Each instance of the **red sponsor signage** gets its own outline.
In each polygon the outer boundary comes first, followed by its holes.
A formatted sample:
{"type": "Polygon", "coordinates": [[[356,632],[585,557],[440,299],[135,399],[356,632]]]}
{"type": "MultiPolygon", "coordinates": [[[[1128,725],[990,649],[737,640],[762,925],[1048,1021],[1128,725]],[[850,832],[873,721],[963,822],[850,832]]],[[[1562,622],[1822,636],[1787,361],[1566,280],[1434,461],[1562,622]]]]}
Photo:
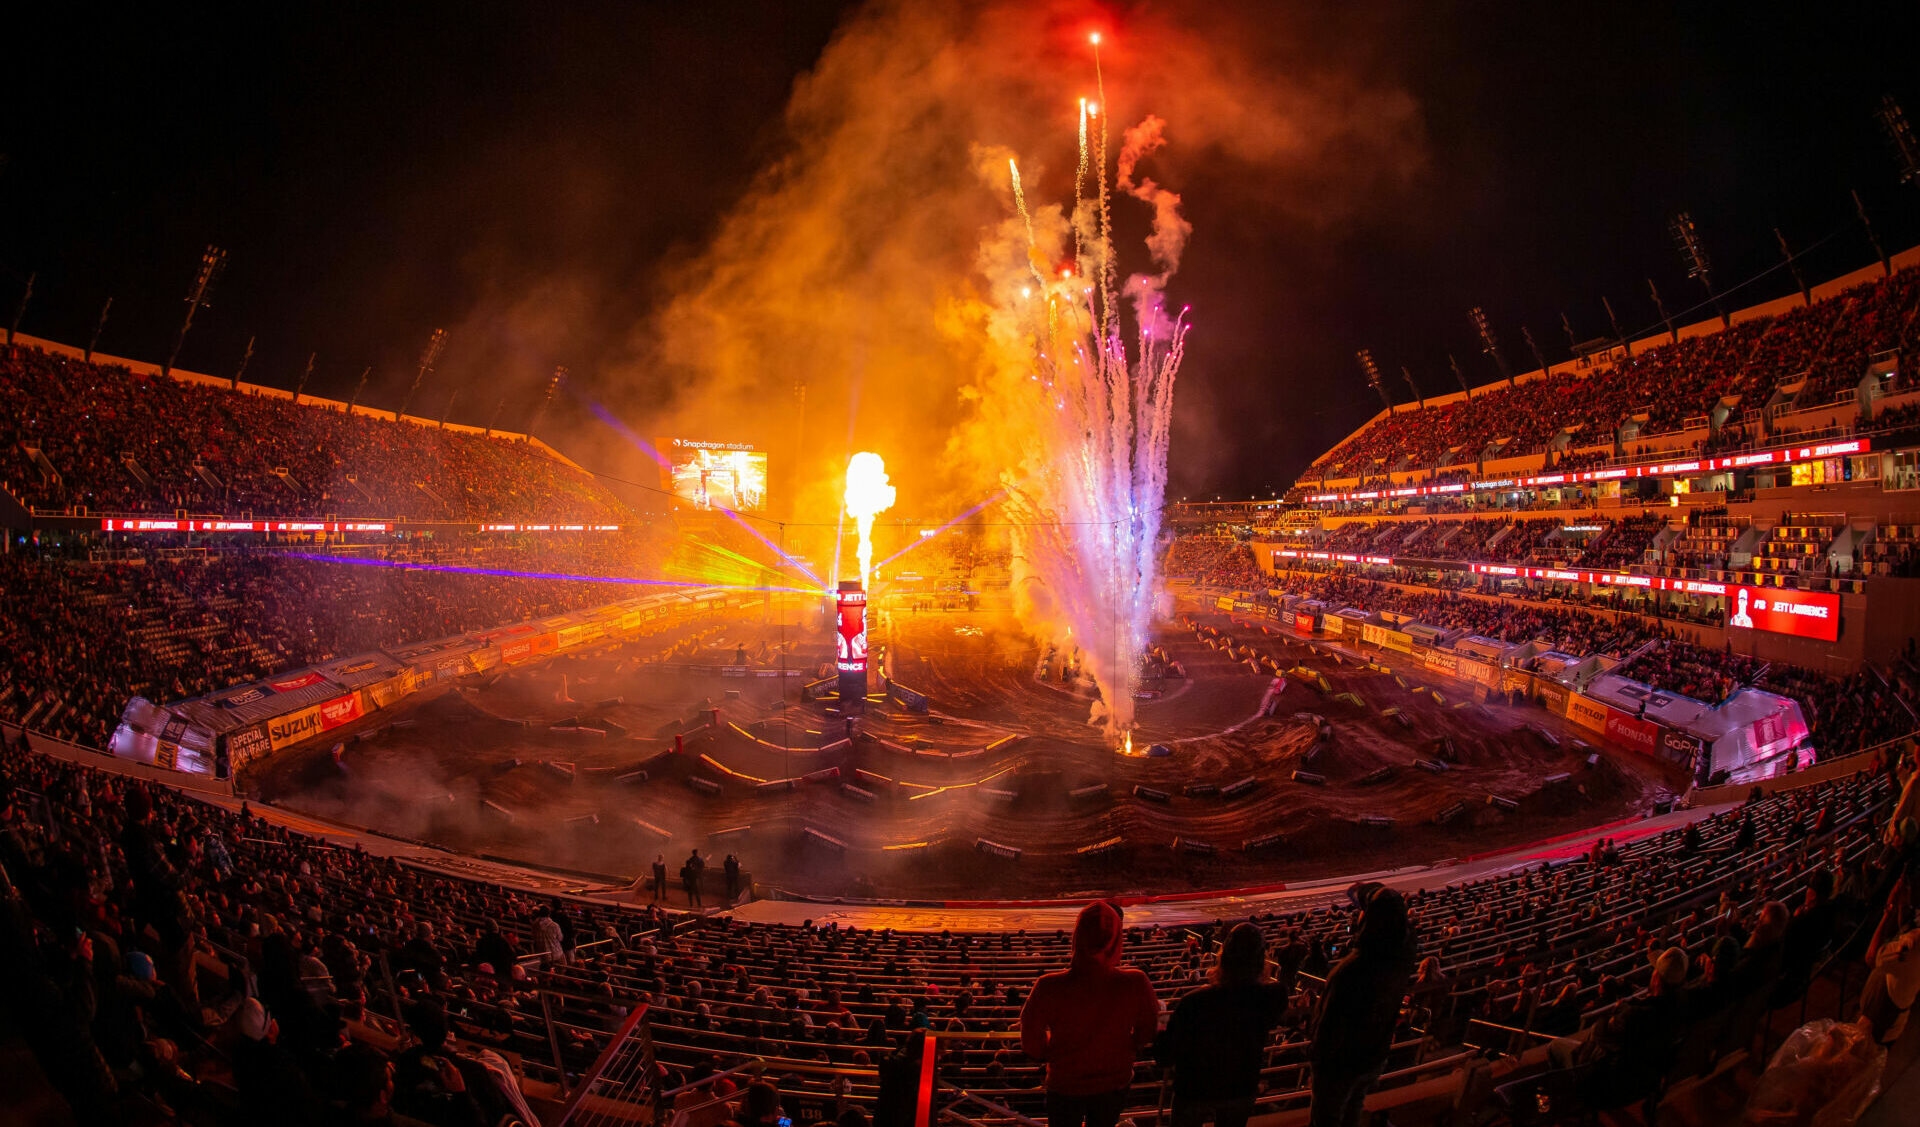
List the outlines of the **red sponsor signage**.
{"type": "Polygon", "coordinates": [[[190,523],[177,520],[131,519],[103,518],[101,528],[105,531],[139,531],[143,532],[162,531],[181,531],[190,523]]]}
{"type": "Polygon", "coordinates": [[[532,656],[532,640],[520,640],[503,644],[501,648],[503,662],[511,663],[525,660],[532,656]]]}
{"type": "Polygon", "coordinates": [[[1609,709],[1604,731],[1609,738],[1630,749],[1650,755],[1658,752],[1660,726],[1616,709],[1609,709]]]}
{"type": "Polygon", "coordinates": [[[836,666],[841,673],[865,673],[867,660],[866,607],[866,593],[855,586],[844,587],[837,594],[836,666]]]}
{"type": "Polygon", "coordinates": [[[325,679],[323,675],[316,671],[311,671],[292,677],[270,681],[269,685],[277,692],[288,692],[316,684],[322,683],[325,679]]]}
{"type": "Polygon", "coordinates": [[[321,730],[327,730],[349,723],[362,717],[363,711],[359,693],[350,693],[343,696],[324,702],[320,706],[321,730]]]}
{"type": "Polygon", "coordinates": [[[1316,619],[1314,615],[1300,612],[1296,612],[1294,616],[1294,624],[1297,631],[1304,633],[1313,633],[1316,628],[1316,619]]]}
{"type": "Polygon", "coordinates": [[[1726,624],[1733,627],[1755,629],[1831,642],[1837,641],[1840,622],[1840,599],[1838,594],[1745,586],[1734,587],[1726,624]]]}

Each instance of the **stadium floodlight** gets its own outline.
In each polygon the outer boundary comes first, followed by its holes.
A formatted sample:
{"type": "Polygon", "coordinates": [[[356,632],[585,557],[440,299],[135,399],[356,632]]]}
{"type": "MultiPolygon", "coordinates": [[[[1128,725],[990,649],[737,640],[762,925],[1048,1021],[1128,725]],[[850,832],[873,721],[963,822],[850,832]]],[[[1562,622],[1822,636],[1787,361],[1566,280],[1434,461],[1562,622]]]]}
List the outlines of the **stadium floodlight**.
{"type": "Polygon", "coordinates": [[[1370,351],[1362,348],[1356,355],[1369,384],[1379,395],[1389,415],[1393,414],[1393,404],[1378,367],[1370,351]]]}
{"type": "Polygon", "coordinates": [[[1423,410],[1425,406],[1424,394],[1419,389],[1414,380],[1409,369],[1403,365],[1401,369],[1404,381],[1423,410]]]}
{"type": "Polygon", "coordinates": [[[371,372],[371,365],[364,368],[347,406],[347,414],[351,416],[357,404],[357,400],[363,392],[371,372]]]}
{"type": "Polygon", "coordinates": [[[105,301],[96,322],[83,357],[85,362],[90,363],[107,320],[112,306],[113,298],[109,295],[105,301]]]}
{"type": "Polygon", "coordinates": [[[396,418],[404,418],[424,378],[436,365],[445,345],[447,334],[443,329],[435,328],[422,352],[415,378],[402,402],[396,418]]]}
{"type": "Polygon", "coordinates": [[[1570,350],[1573,354],[1578,355],[1583,366],[1587,363],[1588,355],[1579,341],[1571,324],[1570,318],[1564,310],[1561,315],[1563,329],[1569,341],[1570,350]]]}
{"type": "Polygon", "coordinates": [[[1624,349],[1626,357],[1631,358],[1631,343],[1626,337],[1622,330],[1616,314],[1608,298],[1603,295],[1602,302],[1608,316],[1616,344],[1624,349]]]}
{"type": "Polygon", "coordinates": [[[1875,115],[1894,150],[1899,168],[1898,179],[1901,184],[1920,184],[1920,146],[1899,104],[1890,93],[1884,95],[1875,115]]]}
{"type": "Polygon", "coordinates": [[[1699,281],[1708,294],[1709,300],[1721,317],[1724,327],[1731,327],[1730,318],[1712,284],[1710,260],[1695,222],[1688,211],[1680,211],[1669,220],[1669,232],[1686,268],[1686,275],[1699,281]]]}
{"type": "Polygon", "coordinates": [[[447,398],[439,423],[440,429],[445,429],[451,410],[459,389],[458,384],[453,384],[449,389],[447,398]]]}
{"type": "Polygon", "coordinates": [[[1780,228],[1775,226],[1774,232],[1784,259],[1802,294],[1804,304],[1811,305],[1811,296],[1810,289],[1798,265],[1797,256],[1793,251],[1780,228]]]}
{"type": "Polygon", "coordinates": [[[239,383],[254,354],[256,340],[255,336],[250,335],[242,356],[230,380],[230,390],[236,390],[239,383]]]}
{"type": "Polygon", "coordinates": [[[1543,377],[1552,375],[1552,370],[1540,348],[1532,336],[1529,327],[1522,325],[1521,330],[1522,336],[1536,362],[1543,377]]]}
{"type": "Polygon", "coordinates": [[[38,273],[30,273],[28,277],[21,297],[9,326],[6,339],[8,346],[12,346],[18,327],[24,315],[24,311],[32,295],[38,273]]]}
{"type": "Polygon", "coordinates": [[[1449,366],[1456,381],[1468,400],[1471,401],[1471,390],[1456,357],[1449,352],[1449,366]]]}
{"type": "Polygon", "coordinates": [[[1664,323],[1668,329],[1671,342],[1678,342],[1677,330],[1671,316],[1666,308],[1653,279],[1649,277],[1647,281],[1651,298],[1664,323]]]}
{"type": "Polygon", "coordinates": [[[1469,310],[1469,317],[1481,342],[1483,352],[1492,357],[1498,370],[1511,388],[1515,383],[1514,375],[1499,349],[1498,344],[1483,308],[1476,305],[1469,310]]]}
{"type": "Polygon", "coordinates": [[[1882,264],[1884,276],[1891,276],[1891,266],[1889,257],[1880,242],[1874,229],[1867,211],[1857,189],[1852,189],[1851,193],[1857,215],[1861,222],[1871,245],[1882,264]]]}
{"type": "Polygon", "coordinates": [[[542,400],[528,426],[526,433],[528,437],[533,437],[536,429],[541,423],[555,395],[566,383],[569,373],[568,368],[564,366],[556,366],[547,386],[542,400]]]}
{"type": "Polygon", "coordinates": [[[297,380],[294,390],[293,403],[297,405],[314,368],[317,357],[317,352],[311,353],[303,371],[297,380]]]}
{"type": "Polygon", "coordinates": [[[208,292],[223,271],[227,260],[227,251],[209,244],[205,249],[197,269],[193,286],[187,298],[187,310],[173,348],[162,370],[162,376],[169,375],[183,346],[198,309],[207,303],[208,292]]]}

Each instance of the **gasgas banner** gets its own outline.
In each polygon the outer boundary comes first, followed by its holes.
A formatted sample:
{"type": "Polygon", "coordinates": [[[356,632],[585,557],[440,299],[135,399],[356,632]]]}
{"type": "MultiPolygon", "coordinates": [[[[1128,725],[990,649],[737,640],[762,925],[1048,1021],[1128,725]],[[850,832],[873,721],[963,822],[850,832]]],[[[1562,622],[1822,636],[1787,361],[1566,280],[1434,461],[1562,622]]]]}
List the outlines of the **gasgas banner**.
{"type": "Polygon", "coordinates": [[[1727,624],[1732,627],[1754,629],[1832,642],[1838,639],[1840,616],[1840,597],[1834,593],[1742,586],[1733,589],[1727,624]]]}
{"type": "Polygon", "coordinates": [[[1296,631],[1303,633],[1314,633],[1316,626],[1316,617],[1311,614],[1300,612],[1294,612],[1294,627],[1296,631]]]}

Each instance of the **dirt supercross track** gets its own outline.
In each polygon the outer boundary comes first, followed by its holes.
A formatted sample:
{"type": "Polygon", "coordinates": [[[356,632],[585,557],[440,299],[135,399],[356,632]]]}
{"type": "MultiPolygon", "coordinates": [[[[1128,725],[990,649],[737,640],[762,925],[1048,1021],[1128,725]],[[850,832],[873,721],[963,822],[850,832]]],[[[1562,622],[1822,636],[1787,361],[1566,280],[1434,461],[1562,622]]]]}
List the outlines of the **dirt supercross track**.
{"type": "Polygon", "coordinates": [[[1198,610],[1160,625],[1153,642],[1175,675],[1146,681],[1129,756],[1087,720],[1094,698],[997,613],[953,611],[891,614],[873,633],[893,681],[912,693],[884,694],[878,672],[851,741],[839,701],[809,693],[830,653],[825,630],[778,622],[758,609],[443,692],[340,741],[274,759],[245,781],[252,794],[283,806],[450,848],[629,880],[662,853],[674,871],[690,849],[737,854],[759,885],[808,896],[991,897],[1235,887],[1463,856],[1639,813],[1669,781],[1651,761],[1586,746],[1541,709],[1474,702],[1459,685],[1416,680],[1413,672],[1198,610]]]}

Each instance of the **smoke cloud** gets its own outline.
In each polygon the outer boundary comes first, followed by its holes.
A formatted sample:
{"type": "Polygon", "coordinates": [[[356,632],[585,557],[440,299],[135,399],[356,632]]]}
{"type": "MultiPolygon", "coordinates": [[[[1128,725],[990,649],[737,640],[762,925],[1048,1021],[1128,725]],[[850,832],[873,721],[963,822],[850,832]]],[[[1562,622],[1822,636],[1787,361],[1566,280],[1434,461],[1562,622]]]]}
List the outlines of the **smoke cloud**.
{"type": "MultiPolygon", "coordinates": [[[[1012,230],[1006,159],[1016,157],[1037,199],[1069,198],[1079,100],[1098,100],[1087,33],[1101,30],[1106,97],[1097,108],[1102,122],[1140,121],[1122,138],[1117,183],[1147,214],[1114,219],[1122,258],[1144,249],[1155,270],[1130,280],[1130,303],[1152,321],[1164,286],[1194,235],[1164,180],[1293,222],[1332,224],[1380,193],[1396,191],[1419,164],[1420,123],[1412,100],[1331,45],[1290,26],[1267,6],[1106,9],[1082,2],[954,4],[878,0],[851,15],[791,94],[779,150],[703,247],[661,276],[668,295],[658,315],[635,328],[611,404],[664,403],[651,420],[652,431],[754,441],[775,452],[775,507],[799,523],[834,519],[842,469],[853,449],[874,449],[885,457],[903,494],[898,512],[937,517],[987,497],[1004,467],[993,444],[977,442],[980,402],[1005,353],[964,309],[989,298],[982,247],[1025,236],[1012,230]]],[[[1042,255],[1063,260],[1073,218],[1045,208],[1036,212],[1042,255]]],[[[1200,231],[1196,252],[1231,256],[1233,247],[1200,231]]]]}

